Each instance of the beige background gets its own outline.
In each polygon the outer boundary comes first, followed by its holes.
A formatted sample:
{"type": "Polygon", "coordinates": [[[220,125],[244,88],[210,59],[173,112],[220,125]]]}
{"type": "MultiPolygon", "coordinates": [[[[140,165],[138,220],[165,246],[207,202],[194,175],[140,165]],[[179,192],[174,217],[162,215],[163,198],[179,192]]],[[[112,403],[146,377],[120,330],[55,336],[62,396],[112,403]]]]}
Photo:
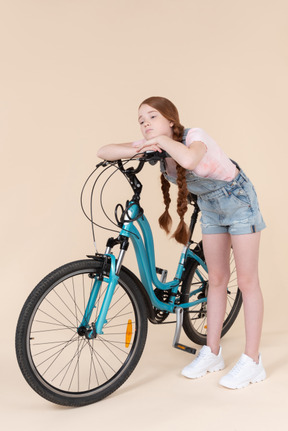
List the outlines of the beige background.
{"type": "MultiPolygon", "coordinates": [[[[144,430],[172,429],[181,426],[228,430],[286,429],[288,368],[287,279],[287,135],[286,131],[288,90],[287,15],[287,0],[151,0],[141,1],[133,0],[0,0],[1,86],[0,109],[1,167],[1,283],[2,295],[1,320],[1,415],[11,430],[24,425],[32,429],[75,430],[91,421],[89,426],[144,430]],[[69,261],[82,258],[93,251],[90,226],[80,211],[79,198],[82,184],[97,162],[96,151],[103,144],[140,138],[137,122],[137,108],[142,99],[152,95],[163,95],[174,101],[186,126],[202,127],[215,138],[228,154],[239,162],[256,186],[263,214],[268,227],[263,234],[260,269],[266,309],[261,349],[268,376],[265,382],[240,391],[226,391],[218,386],[219,373],[194,382],[181,378],[179,371],[192,357],[171,348],[173,326],[151,326],[144,355],[130,380],[111,397],[97,404],[77,410],[60,408],[43,400],[28,387],[19,372],[14,353],[14,337],[16,321],[24,301],[35,284],[51,270],[69,261]]],[[[182,249],[158,231],[156,219],[161,210],[158,168],[149,167],[140,175],[144,186],[143,204],[155,232],[157,260],[173,274],[175,263],[173,257],[182,249]],[[151,209],[154,198],[156,210],[151,209]]],[[[223,340],[224,355],[229,369],[242,353],[244,341],[243,314],[223,340]]],[[[118,176],[109,192],[109,208],[129,197],[123,181],[118,176]]],[[[107,234],[97,230],[98,249],[103,250],[107,234]]],[[[124,263],[135,269],[132,255],[124,263]]]]}

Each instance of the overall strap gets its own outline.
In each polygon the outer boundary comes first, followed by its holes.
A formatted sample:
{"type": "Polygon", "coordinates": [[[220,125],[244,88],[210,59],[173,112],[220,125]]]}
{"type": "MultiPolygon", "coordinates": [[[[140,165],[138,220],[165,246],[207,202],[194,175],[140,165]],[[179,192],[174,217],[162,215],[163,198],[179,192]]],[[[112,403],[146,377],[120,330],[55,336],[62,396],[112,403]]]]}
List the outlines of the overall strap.
{"type": "Polygon", "coordinates": [[[185,128],[183,134],[182,139],[182,143],[185,144],[187,135],[189,131],[191,128],[185,128]]]}
{"type": "Polygon", "coordinates": [[[241,169],[237,162],[231,159],[229,160],[236,166],[239,171],[241,170],[241,169]]]}

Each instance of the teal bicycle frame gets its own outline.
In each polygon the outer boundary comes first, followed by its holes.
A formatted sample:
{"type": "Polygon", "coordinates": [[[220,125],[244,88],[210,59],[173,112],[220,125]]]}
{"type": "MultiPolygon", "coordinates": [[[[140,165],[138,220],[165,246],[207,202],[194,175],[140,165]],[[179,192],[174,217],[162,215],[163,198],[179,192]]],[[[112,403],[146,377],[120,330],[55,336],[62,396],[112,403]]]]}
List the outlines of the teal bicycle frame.
{"type": "MultiPolygon", "coordinates": [[[[132,200],[127,203],[126,208],[129,208],[126,215],[120,232],[118,238],[131,239],[135,250],[141,281],[148,294],[153,306],[160,310],[170,313],[175,313],[176,308],[186,309],[202,302],[207,302],[207,298],[200,298],[193,302],[179,303],[175,306],[176,297],[185,267],[186,258],[191,258],[199,262],[205,271],[207,271],[207,266],[203,260],[189,248],[190,242],[183,248],[174,279],[168,282],[161,282],[158,277],[156,272],[154,244],[152,232],[148,221],[144,214],[140,214],[140,205],[132,200]],[[168,302],[164,302],[158,299],[154,291],[153,286],[159,289],[171,292],[168,302]],[[141,232],[135,227],[135,220],[138,224],[141,232]]],[[[108,283],[106,293],[97,319],[89,336],[91,337],[96,334],[102,334],[103,328],[106,321],[106,317],[115,288],[117,284],[122,263],[126,250],[121,249],[117,262],[114,255],[110,253],[111,247],[107,246],[106,252],[102,256],[110,260],[110,270],[108,278],[104,276],[100,277],[96,276],[82,322],[80,326],[87,328],[102,282],[103,281],[108,283]]],[[[191,292],[191,297],[202,290],[202,286],[191,292]]],[[[204,282],[200,272],[196,270],[199,280],[204,282]]]]}

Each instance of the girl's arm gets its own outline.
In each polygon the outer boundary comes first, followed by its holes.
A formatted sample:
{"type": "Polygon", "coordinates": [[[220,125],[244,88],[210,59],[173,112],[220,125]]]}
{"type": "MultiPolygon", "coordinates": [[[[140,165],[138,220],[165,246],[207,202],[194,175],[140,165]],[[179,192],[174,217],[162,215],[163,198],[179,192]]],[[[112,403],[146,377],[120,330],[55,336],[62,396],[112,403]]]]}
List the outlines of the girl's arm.
{"type": "Polygon", "coordinates": [[[139,151],[139,147],[134,147],[132,141],[131,143],[115,144],[109,144],[102,147],[97,151],[97,156],[102,159],[112,161],[117,160],[123,158],[131,158],[136,155],[139,151]]]}
{"type": "Polygon", "coordinates": [[[159,147],[157,145],[151,144],[148,146],[146,145],[142,152],[142,147],[145,142],[144,138],[143,140],[128,143],[116,144],[109,144],[102,147],[97,151],[97,156],[102,159],[112,161],[124,158],[131,158],[140,153],[148,150],[155,151],[159,151],[159,147]]]}
{"type": "Polygon", "coordinates": [[[150,139],[143,144],[138,146],[138,151],[145,151],[151,147],[158,147],[158,151],[164,150],[179,164],[186,169],[190,170],[194,170],[204,156],[207,150],[206,145],[201,141],[195,141],[188,147],[177,141],[175,141],[167,136],[162,135],[155,138],[150,139]]]}

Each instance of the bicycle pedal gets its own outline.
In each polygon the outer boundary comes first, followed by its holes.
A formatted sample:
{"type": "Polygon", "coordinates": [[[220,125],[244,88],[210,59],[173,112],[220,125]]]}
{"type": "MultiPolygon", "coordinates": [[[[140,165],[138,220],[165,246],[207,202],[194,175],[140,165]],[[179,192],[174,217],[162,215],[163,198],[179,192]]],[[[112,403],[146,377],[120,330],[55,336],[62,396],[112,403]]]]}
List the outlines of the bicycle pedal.
{"type": "Polygon", "coordinates": [[[197,350],[191,347],[189,347],[179,343],[178,343],[174,345],[174,347],[181,350],[191,354],[196,354],[196,352],[197,350]]]}

